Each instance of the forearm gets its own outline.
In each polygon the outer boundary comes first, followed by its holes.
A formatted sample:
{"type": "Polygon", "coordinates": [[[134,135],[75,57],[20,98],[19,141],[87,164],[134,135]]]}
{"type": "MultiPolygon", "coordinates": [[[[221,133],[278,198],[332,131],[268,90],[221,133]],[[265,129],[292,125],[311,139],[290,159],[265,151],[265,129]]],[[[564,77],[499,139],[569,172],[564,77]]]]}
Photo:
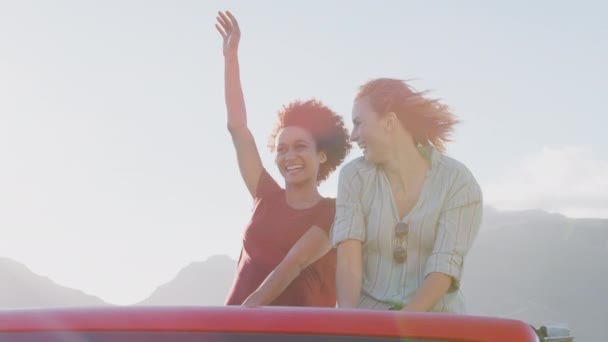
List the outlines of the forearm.
{"type": "Polygon", "coordinates": [[[247,127],[246,110],[240,77],[240,68],[237,54],[229,56],[225,56],[225,100],[227,111],[227,123],[228,129],[232,132],[237,129],[247,127]]]}
{"type": "Polygon", "coordinates": [[[243,303],[243,305],[250,306],[259,306],[268,305],[278,297],[289,285],[294,280],[298,277],[301,272],[301,268],[296,266],[295,267],[281,263],[269,275],[264,281],[243,303]]]}
{"type": "Polygon", "coordinates": [[[336,275],[337,297],[338,307],[343,308],[354,308],[358,307],[360,296],[362,277],[362,269],[360,249],[360,241],[344,241],[338,248],[338,259],[336,275]]]}
{"type": "Polygon", "coordinates": [[[337,299],[338,307],[343,308],[354,308],[358,307],[360,297],[361,283],[361,273],[351,272],[339,267],[336,275],[337,295],[337,299]]]}
{"type": "Polygon", "coordinates": [[[452,278],[448,275],[441,273],[435,272],[428,275],[424,281],[422,286],[418,289],[412,301],[403,308],[404,311],[416,311],[423,312],[430,311],[447,292],[451,286],[452,278]]]}

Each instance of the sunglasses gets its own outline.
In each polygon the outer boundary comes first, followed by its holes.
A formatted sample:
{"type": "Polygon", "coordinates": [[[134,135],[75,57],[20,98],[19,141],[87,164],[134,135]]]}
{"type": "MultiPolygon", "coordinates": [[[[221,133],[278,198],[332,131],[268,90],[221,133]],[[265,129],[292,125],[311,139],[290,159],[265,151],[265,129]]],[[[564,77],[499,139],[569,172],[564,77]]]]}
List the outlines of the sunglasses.
{"type": "Polygon", "coordinates": [[[409,232],[409,226],[404,222],[398,222],[394,228],[394,244],[395,246],[393,252],[393,256],[394,260],[398,263],[404,263],[407,258],[407,252],[405,248],[403,243],[409,232]]]}

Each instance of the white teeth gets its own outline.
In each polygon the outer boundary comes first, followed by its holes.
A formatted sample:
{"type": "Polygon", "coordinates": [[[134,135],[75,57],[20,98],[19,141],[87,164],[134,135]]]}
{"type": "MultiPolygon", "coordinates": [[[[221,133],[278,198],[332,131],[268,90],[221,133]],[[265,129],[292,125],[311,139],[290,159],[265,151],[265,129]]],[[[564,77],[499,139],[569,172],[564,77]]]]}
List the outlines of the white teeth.
{"type": "Polygon", "coordinates": [[[300,165],[290,165],[292,166],[287,166],[286,169],[288,171],[297,170],[295,169],[300,169],[303,167],[300,165]]]}

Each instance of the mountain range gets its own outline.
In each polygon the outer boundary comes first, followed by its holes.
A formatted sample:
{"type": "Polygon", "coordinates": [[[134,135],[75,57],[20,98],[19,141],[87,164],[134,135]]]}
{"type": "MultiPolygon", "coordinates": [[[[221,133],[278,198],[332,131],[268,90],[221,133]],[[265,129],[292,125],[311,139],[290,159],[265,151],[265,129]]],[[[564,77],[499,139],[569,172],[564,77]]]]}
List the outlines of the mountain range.
{"type": "MultiPolygon", "coordinates": [[[[482,228],[466,260],[462,286],[470,314],[495,316],[519,319],[536,326],[549,323],[566,324],[573,332],[577,341],[597,341],[608,340],[608,333],[602,326],[608,317],[608,297],[604,292],[608,279],[608,219],[574,219],[541,211],[498,211],[488,207],[484,211],[482,228]]],[[[149,297],[133,305],[222,305],[232,282],[237,262],[228,256],[216,255],[204,261],[191,263],[182,269],[173,280],[159,286],[149,297]]],[[[64,287],[47,278],[34,274],[24,265],[10,259],[0,258],[0,308],[60,306],[90,306],[107,305],[101,299],[78,290],[64,287]]]]}

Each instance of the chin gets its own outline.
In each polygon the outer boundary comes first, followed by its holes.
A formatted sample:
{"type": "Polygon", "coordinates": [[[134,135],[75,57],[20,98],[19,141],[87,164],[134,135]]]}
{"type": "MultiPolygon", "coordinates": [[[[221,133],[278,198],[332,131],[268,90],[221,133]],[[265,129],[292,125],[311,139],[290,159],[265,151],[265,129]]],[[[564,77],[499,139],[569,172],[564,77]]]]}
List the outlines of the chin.
{"type": "Polygon", "coordinates": [[[311,177],[291,177],[287,176],[289,177],[285,177],[285,181],[286,185],[293,186],[297,186],[309,183],[311,182],[311,177]]]}

